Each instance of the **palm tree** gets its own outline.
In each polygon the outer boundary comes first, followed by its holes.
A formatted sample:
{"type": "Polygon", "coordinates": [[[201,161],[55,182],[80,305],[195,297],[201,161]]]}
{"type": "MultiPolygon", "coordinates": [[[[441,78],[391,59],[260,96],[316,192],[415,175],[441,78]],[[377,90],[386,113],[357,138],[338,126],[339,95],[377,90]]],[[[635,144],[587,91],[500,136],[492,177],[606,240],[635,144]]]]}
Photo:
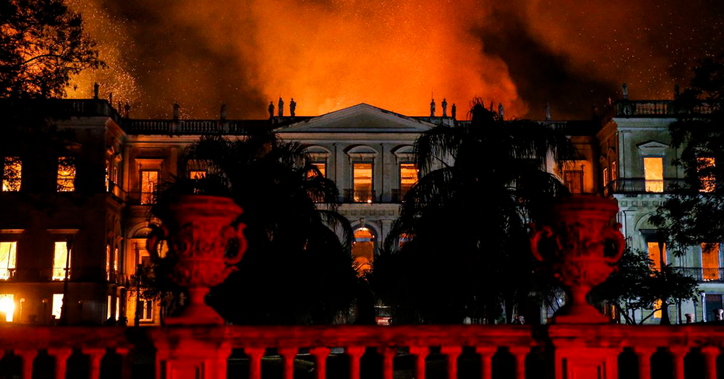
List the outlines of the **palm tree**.
{"type": "Polygon", "coordinates": [[[417,162],[422,178],[405,196],[399,217],[394,224],[385,245],[385,254],[377,260],[371,278],[379,295],[397,310],[398,320],[413,322],[458,323],[465,317],[486,318],[491,322],[501,316],[502,304],[509,318],[513,312],[513,305],[522,305],[533,287],[533,262],[528,243],[528,224],[536,219],[541,206],[553,197],[568,192],[558,179],[543,170],[547,158],[551,157],[559,162],[572,157],[575,150],[566,135],[552,126],[524,120],[504,121],[497,113],[486,109],[477,98],[472,105],[472,122],[453,127],[437,126],[422,134],[415,143],[417,162]],[[392,252],[400,240],[406,241],[400,251],[392,252]]]}
{"type": "Polygon", "coordinates": [[[235,323],[256,324],[296,324],[329,323],[338,314],[349,309],[356,286],[356,277],[348,250],[351,227],[346,219],[336,212],[337,190],[335,183],[323,177],[309,161],[302,145],[280,141],[272,132],[253,133],[244,139],[228,139],[218,136],[206,136],[187,147],[182,159],[182,172],[186,172],[186,168],[206,168],[206,175],[203,179],[177,178],[162,190],[158,200],[160,204],[178,194],[198,193],[230,196],[245,210],[238,221],[246,223],[245,235],[248,241],[248,249],[239,265],[239,270],[228,278],[226,282],[212,290],[207,300],[225,319],[235,323]],[[335,231],[335,227],[345,235],[342,242],[335,231]]]}

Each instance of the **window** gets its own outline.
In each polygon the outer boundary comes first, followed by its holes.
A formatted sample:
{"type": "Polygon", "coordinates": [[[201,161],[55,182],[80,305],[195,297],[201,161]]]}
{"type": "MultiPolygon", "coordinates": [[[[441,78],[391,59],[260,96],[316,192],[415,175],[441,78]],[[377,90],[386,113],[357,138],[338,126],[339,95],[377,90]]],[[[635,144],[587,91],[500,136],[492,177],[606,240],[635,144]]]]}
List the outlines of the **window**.
{"type": "Polygon", "coordinates": [[[374,197],[373,190],[373,179],[372,175],[373,171],[373,163],[354,163],[353,166],[353,202],[364,202],[371,203],[374,197]]]}
{"type": "Polygon", "coordinates": [[[204,170],[191,170],[189,173],[189,175],[190,179],[197,180],[206,178],[206,171],[204,170]]]}
{"type": "Polygon", "coordinates": [[[58,160],[57,183],[57,192],[71,192],[75,191],[75,182],[76,172],[75,159],[71,157],[59,157],[58,160]]]}
{"type": "Polygon", "coordinates": [[[112,297],[111,295],[107,295],[107,319],[110,319],[112,314],[112,297]]]}
{"type": "Polygon", "coordinates": [[[106,249],[106,274],[107,280],[111,280],[111,267],[110,263],[111,261],[111,248],[110,244],[107,244],[106,249]]]}
{"type": "Polygon", "coordinates": [[[609,181],[609,175],[608,168],[604,167],[603,170],[602,175],[603,187],[605,187],[608,185],[609,181]]]}
{"type": "Polygon", "coordinates": [[[715,158],[711,157],[698,157],[697,160],[697,170],[699,173],[700,188],[700,192],[712,192],[715,190],[716,186],[714,170],[715,168],[715,158]]]}
{"type": "Polygon", "coordinates": [[[645,190],[647,192],[653,192],[660,193],[664,191],[663,162],[663,158],[659,157],[644,157],[645,190]]]}
{"type": "MultiPolygon", "coordinates": [[[[67,243],[64,241],[56,241],[54,247],[54,255],[52,276],[52,280],[65,280],[66,274],[66,269],[70,270],[70,252],[67,248],[67,243]]],[[[68,276],[70,276],[70,272],[68,272],[68,276]]]]}
{"type": "Polygon", "coordinates": [[[702,243],[701,246],[702,258],[703,280],[706,281],[716,280],[720,279],[720,273],[719,269],[720,265],[720,243],[702,243]]]}
{"type": "Polygon", "coordinates": [[[14,314],[15,309],[14,296],[13,294],[0,294],[0,317],[4,317],[5,322],[12,322],[14,314]]]}
{"type": "Polygon", "coordinates": [[[120,320],[120,297],[116,297],[116,303],[115,314],[115,318],[116,320],[120,320]]]}
{"type": "Polygon", "coordinates": [[[417,165],[413,163],[400,163],[400,196],[404,198],[407,192],[417,183],[418,179],[418,174],[417,165]]]}
{"type": "Polygon", "coordinates": [[[359,275],[362,276],[371,269],[371,266],[374,259],[374,246],[376,238],[372,230],[366,227],[361,227],[354,232],[354,239],[352,249],[353,264],[359,275]]]}
{"type": "Polygon", "coordinates": [[[142,308],[140,314],[140,321],[151,322],[153,321],[153,300],[150,300],[142,299],[139,303],[142,308]]]}
{"type": "Polygon", "coordinates": [[[565,170],[564,173],[564,185],[568,188],[570,192],[574,194],[578,194],[582,193],[583,177],[583,171],[579,170],[565,170]]]}
{"type": "Polygon", "coordinates": [[[14,272],[16,267],[16,254],[17,242],[0,242],[0,279],[6,280],[14,276],[14,272]]]}
{"type": "Polygon", "coordinates": [[[158,183],[158,176],[159,172],[155,170],[150,171],[141,171],[141,204],[151,204],[155,203],[155,200],[158,183]]]}
{"type": "Polygon", "coordinates": [[[52,302],[51,315],[53,317],[57,320],[59,320],[61,316],[62,309],[64,297],[63,294],[53,294],[52,302]]]}
{"type": "Polygon", "coordinates": [[[19,157],[5,157],[3,165],[3,175],[2,192],[15,192],[20,190],[21,185],[22,163],[19,157]]]}
{"type": "MultiPolygon", "coordinates": [[[[326,162],[312,162],[311,165],[313,165],[320,172],[321,176],[326,178],[326,162]]],[[[308,179],[316,176],[316,172],[310,171],[307,174],[308,179]]]]}
{"type": "Polygon", "coordinates": [[[662,258],[663,260],[663,265],[666,265],[667,261],[666,252],[666,244],[662,242],[663,251],[661,251],[659,246],[659,242],[648,242],[647,246],[649,258],[652,262],[652,268],[657,271],[661,271],[662,267],[662,258]]]}
{"type": "Polygon", "coordinates": [[[611,182],[615,182],[617,179],[617,168],[616,161],[612,161],[611,164],[611,174],[610,172],[611,178],[611,182]]]}

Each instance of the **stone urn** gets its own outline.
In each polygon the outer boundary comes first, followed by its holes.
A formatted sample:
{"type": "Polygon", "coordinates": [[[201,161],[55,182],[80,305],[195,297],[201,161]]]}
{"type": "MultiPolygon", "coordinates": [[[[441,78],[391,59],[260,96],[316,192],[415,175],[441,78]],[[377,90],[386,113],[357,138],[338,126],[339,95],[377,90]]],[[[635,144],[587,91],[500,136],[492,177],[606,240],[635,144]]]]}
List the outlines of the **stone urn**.
{"type": "Polygon", "coordinates": [[[148,250],[157,258],[161,241],[166,241],[168,249],[166,256],[174,264],[171,275],[175,283],[188,289],[189,303],[179,316],[170,317],[165,321],[169,324],[223,324],[223,320],[212,308],[205,304],[204,298],[211,288],[220,284],[236,269],[235,264],[240,261],[248,245],[243,234],[245,226],[242,222],[232,227],[233,221],[242,213],[242,209],[230,198],[204,195],[187,195],[181,196],[164,208],[160,233],[152,234],[148,240],[148,250]]]}
{"type": "Polygon", "coordinates": [[[615,269],[615,264],[623,253],[625,245],[623,235],[619,232],[620,224],[611,222],[619,209],[614,199],[607,199],[592,195],[573,195],[558,200],[551,208],[546,218],[536,230],[535,225],[531,238],[531,247],[533,255],[550,269],[567,290],[567,304],[554,316],[554,322],[559,324],[574,323],[605,323],[609,320],[585,300],[586,296],[594,286],[603,283],[615,269]]]}

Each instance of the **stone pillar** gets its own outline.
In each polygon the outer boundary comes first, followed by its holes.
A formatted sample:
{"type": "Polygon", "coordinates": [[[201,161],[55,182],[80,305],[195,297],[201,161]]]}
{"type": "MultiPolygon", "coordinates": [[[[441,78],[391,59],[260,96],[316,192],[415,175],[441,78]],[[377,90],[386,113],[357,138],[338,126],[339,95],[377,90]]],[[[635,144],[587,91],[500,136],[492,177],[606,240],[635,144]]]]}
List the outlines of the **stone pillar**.
{"type": "Polygon", "coordinates": [[[265,348],[244,348],[244,352],[249,358],[249,379],[261,379],[261,360],[265,353],[265,348]]]}
{"type": "Polygon", "coordinates": [[[298,350],[297,348],[279,348],[278,351],[281,356],[282,356],[283,360],[283,379],[293,379],[294,373],[294,358],[296,357],[298,350]]]}
{"type": "Polygon", "coordinates": [[[447,356],[447,364],[448,378],[453,379],[457,378],[457,360],[462,351],[462,347],[458,346],[441,346],[441,353],[447,356]]]}
{"type": "Polygon", "coordinates": [[[397,352],[397,349],[393,347],[384,347],[382,348],[378,348],[378,353],[382,355],[383,359],[382,372],[383,376],[381,377],[384,379],[393,379],[393,372],[394,368],[393,365],[395,356],[397,352]]]}
{"type": "Polygon", "coordinates": [[[673,346],[669,348],[672,357],[673,369],[673,379],[684,379],[684,358],[688,352],[690,348],[683,346],[673,346]]]}
{"type": "Polygon", "coordinates": [[[227,371],[226,366],[227,359],[231,352],[230,343],[224,341],[224,328],[212,326],[206,327],[193,327],[189,326],[182,328],[150,330],[150,336],[156,346],[157,376],[161,379],[225,379],[227,371]]]}
{"type": "Polygon", "coordinates": [[[411,346],[409,350],[410,350],[410,354],[416,355],[415,379],[425,379],[425,367],[426,369],[425,360],[429,352],[429,348],[427,347],[411,346]]]}
{"type": "Polygon", "coordinates": [[[316,379],[326,379],[326,362],[328,357],[330,353],[330,349],[325,347],[318,347],[310,349],[310,353],[315,356],[316,372],[316,376],[315,374],[316,379]]]}
{"type": "Polygon", "coordinates": [[[49,348],[47,351],[50,356],[54,357],[55,361],[55,379],[66,379],[67,363],[68,358],[72,355],[72,349],[68,348],[49,348]]]}
{"type": "Polygon", "coordinates": [[[530,347],[510,347],[510,353],[515,357],[516,363],[516,373],[515,375],[516,379],[525,379],[525,360],[530,350],[530,347]]]}
{"type": "Polygon", "coordinates": [[[82,348],[82,353],[89,356],[89,379],[100,379],[100,371],[101,361],[105,354],[106,350],[102,348],[82,348]]]}
{"type": "Polygon", "coordinates": [[[497,352],[497,348],[493,346],[480,346],[476,348],[476,352],[480,355],[481,359],[481,379],[492,379],[492,357],[497,352]]]}
{"type": "Polygon", "coordinates": [[[17,350],[17,349],[13,351],[17,355],[22,358],[22,379],[32,379],[33,366],[34,360],[37,356],[37,350],[32,349],[26,350],[17,350]]]}
{"type": "Polygon", "coordinates": [[[636,348],[635,352],[637,356],[638,360],[639,372],[639,379],[651,379],[651,358],[657,349],[653,348],[636,348]]]}
{"type": "Polygon", "coordinates": [[[365,347],[355,346],[351,346],[346,349],[346,352],[350,359],[349,366],[350,371],[349,376],[350,379],[360,379],[360,360],[365,351],[365,347]]]}
{"type": "Polygon", "coordinates": [[[701,347],[701,352],[705,359],[705,367],[706,365],[705,378],[708,379],[717,379],[717,372],[716,361],[718,356],[720,352],[719,348],[715,346],[707,346],[702,348],[701,347]]]}

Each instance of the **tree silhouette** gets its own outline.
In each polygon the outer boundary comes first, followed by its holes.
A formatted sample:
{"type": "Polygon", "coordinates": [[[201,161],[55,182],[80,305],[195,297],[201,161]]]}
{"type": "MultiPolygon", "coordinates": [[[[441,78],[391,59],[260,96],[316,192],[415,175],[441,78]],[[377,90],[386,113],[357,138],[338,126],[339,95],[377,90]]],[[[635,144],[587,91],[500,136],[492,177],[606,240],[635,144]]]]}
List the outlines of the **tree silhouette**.
{"type": "Polygon", "coordinates": [[[485,108],[479,99],[472,103],[471,123],[453,127],[437,126],[422,134],[415,143],[418,167],[423,175],[419,181],[405,196],[400,213],[385,243],[385,253],[376,261],[371,277],[375,289],[385,303],[392,306],[398,322],[461,323],[464,317],[484,318],[491,323],[500,317],[503,309],[509,320],[513,313],[513,307],[524,305],[533,286],[534,264],[528,241],[528,224],[536,219],[540,207],[554,197],[569,192],[557,178],[543,170],[547,157],[552,156],[558,163],[573,156],[575,150],[563,132],[549,125],[523,120],[504,121],[498,114],[485,108]],[[393,249],[399,240],[407,241],[398,252],[393,249]]]}

